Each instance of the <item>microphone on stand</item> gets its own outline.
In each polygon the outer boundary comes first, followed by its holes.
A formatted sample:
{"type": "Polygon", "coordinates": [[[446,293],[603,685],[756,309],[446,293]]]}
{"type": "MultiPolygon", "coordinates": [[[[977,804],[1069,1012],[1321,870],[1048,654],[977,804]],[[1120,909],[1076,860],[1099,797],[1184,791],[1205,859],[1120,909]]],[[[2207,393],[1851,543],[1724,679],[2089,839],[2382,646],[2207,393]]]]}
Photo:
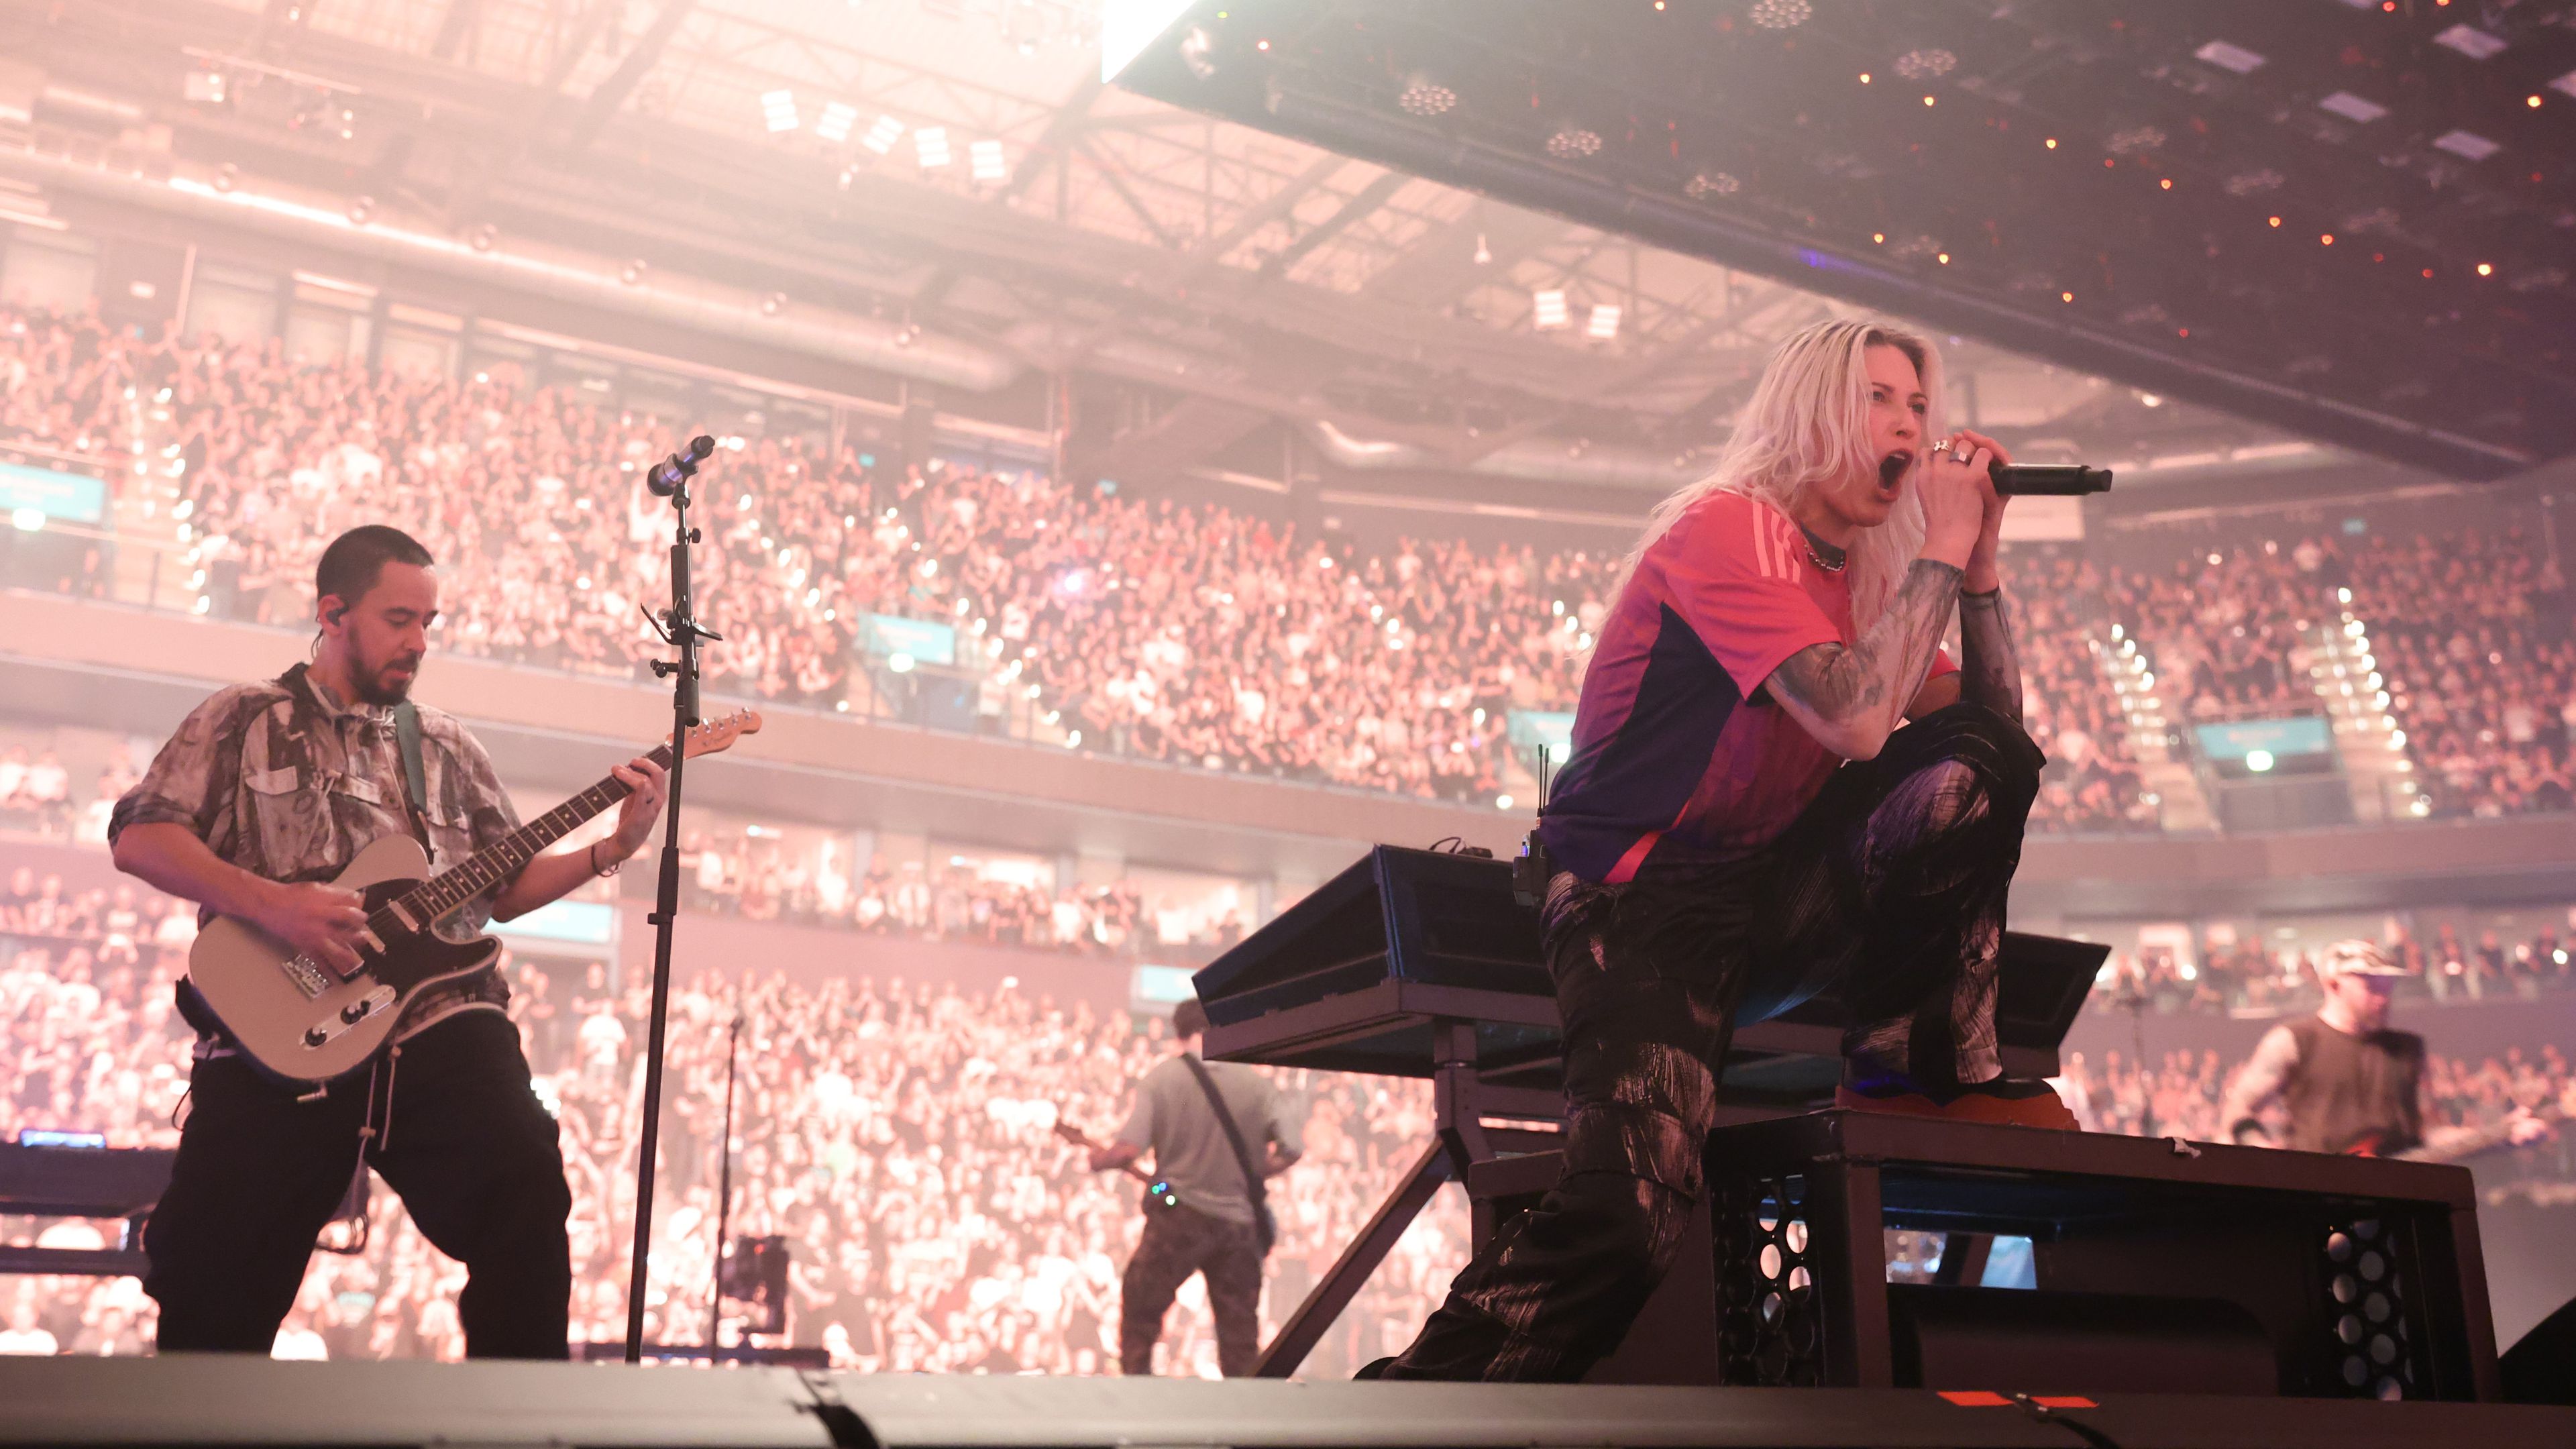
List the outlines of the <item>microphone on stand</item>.
{"type": "Polygon", "coordinates": [[[650,492],[659,497],[672,497],[697,471],[698,465],[712,453],[716,443],[712,436],[700,435],[690,441],[685,450],[671,455],[648,472],[646,481],[650,492]]]}
{"type": "Polygon", "coordinates": [[[2113,471],[2076,464],[2048,464],[2008,465],[1994,461],[1990,466],[1990,474],[1998,491],[2008,495],[2031,496],[2084,496],[2109,491],[2113,481],[2113,471]]]}

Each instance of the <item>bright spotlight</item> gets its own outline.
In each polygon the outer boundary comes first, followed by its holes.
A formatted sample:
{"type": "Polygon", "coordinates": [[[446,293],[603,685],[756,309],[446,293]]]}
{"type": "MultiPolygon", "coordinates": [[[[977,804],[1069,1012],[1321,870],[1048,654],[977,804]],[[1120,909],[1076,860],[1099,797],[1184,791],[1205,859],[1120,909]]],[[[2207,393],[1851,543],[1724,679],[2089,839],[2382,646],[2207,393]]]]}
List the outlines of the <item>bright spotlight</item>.
{"type": "Polygon", "coordinates": [[[782,89],[767,92],[762,95],[761,102],[766,128],[772,134],[797,130],[799,119],[792,91],[782,89]]]}

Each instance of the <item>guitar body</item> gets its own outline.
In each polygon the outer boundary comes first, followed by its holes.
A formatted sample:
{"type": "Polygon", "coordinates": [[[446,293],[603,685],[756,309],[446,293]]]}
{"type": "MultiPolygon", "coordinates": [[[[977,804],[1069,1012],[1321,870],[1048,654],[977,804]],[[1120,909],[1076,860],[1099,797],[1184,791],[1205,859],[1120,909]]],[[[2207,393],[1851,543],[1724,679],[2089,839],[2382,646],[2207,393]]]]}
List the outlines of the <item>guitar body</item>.
{"type": "MultiPolygon", "coordinates": [[[[190,953],[189,980],[253,1065],[265,1075],[288,1085],[322,1084],[366,1066],[385,1045],[403,1009],[421,990],[491,968],[501,944],[488,936],[460,945],[423,930],[385,929],[383,953],[367,952],[357,973],[345,979],[327,967],[300,957],[290,946],[255,925],[230,917],[218,917],[202,929],[190,953]]],[[[414,889],[429,872],[422,846],[408,836],[394,835],[367,845],[333,883],[361,894],[371,914],[414,889]]]]}

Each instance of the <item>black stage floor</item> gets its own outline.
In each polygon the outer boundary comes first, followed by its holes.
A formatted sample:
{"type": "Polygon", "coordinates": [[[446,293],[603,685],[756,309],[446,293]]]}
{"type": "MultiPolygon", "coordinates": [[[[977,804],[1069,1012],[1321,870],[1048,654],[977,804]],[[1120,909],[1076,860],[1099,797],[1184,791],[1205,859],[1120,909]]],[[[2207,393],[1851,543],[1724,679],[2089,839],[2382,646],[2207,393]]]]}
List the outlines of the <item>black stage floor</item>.
{"type": "Polygon", "coordinates": [[[166,1359],[0,1359],[0,1444],[614,1445],[912,1449],[1132,1449],[1513,1446],[1541,1449],[1885,1446],[1889,1449],[2365,1449],[2378,1445],[2474,1445],[2476,1449],[2563,1449],[2576,1444],[2576,1410],[2504,1406],[2125,1395],[2062,1411],[2073,1423],[2046,1422],[2012,1402],[1962,1405],[1931,1391],[1562,1387],[808,1374],[773,1368],[703,1370],[574,1365],[299,1364],[182,1355],[166,1359]]]}

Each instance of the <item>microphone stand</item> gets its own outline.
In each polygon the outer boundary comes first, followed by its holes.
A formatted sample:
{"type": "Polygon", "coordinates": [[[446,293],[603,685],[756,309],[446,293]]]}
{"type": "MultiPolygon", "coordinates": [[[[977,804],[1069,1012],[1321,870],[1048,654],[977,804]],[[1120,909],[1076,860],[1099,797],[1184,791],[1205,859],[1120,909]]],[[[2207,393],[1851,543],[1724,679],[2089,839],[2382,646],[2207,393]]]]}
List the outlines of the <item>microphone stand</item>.
{"type": "Polygon", "coordinates": [[[689,564],[690,548],[701,536],[688,522],[688,481],[715,446],[712,437],[700,436],[647,473],[647,488],[673,502],[676,534],[669,550],[672,604],[659,618],[645,611],[660,637],[679,651],[678,661],[652,660],[654,676],[673,679],[674,719],[672,757],[667,774],[665,834],[654,910],[648,918],[657,930],[648,1034],[624,1362],[640,1363],[642,1354],[671,965],[680,880],[680,803],[687,732],[700,722],[698,643],[722,637],[702,628],[694,616],[689,564]]]}
{"type": "Polygon", "coordinates": [[[721,1362],[721,1326],[731,1198],[731,1137],[734,1120],[738,1040],[745,1019],[738,1002],[727,1036],[727,1072],[724,1111],[720,1140],[720,1178],[714,1268],[707,1341],[709,1364],[721,1362]]]}

